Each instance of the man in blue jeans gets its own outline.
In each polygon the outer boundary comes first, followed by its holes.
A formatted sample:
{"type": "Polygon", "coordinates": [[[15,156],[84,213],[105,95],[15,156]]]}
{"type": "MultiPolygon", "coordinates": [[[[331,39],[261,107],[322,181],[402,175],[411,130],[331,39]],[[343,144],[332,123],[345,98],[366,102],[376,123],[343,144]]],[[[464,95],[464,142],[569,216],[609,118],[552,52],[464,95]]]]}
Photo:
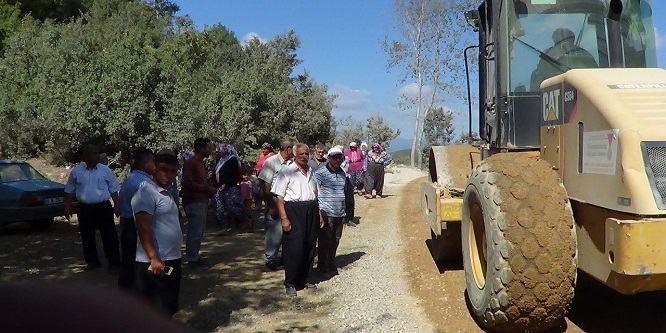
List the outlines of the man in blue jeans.
{"type": "Polygon", "coordinates": [[[199,252],[206,224],[208,203],[213,196],[217,189],[209,184],[204,159],[210,155],[213,150],[213,146],[209,139],[205,138],[197,138],[194,142],[194,148],[195,154],[183,164],[183,171],[181,196],[188,223],[187,228],[186,251],[184,259],[190,268],[198,268],[207,269],[209,266],[200,255],[199,252]]]}
{"type": "Polygon", "coordinates": [[[258,177],[262,185],[264,197],[267,208],[265,216],[265,263],[266,267],[272,270],[277,270],[279,265],[278,254],[282,241],[282,227],[277,206],[277,197],[273,195],[270,191],[280,170],[285,166],[291,164],[294,156],[293,151],[295,140],[291,139],[287,139],[281,143],[279,153],[267,159],[258,177]]]}

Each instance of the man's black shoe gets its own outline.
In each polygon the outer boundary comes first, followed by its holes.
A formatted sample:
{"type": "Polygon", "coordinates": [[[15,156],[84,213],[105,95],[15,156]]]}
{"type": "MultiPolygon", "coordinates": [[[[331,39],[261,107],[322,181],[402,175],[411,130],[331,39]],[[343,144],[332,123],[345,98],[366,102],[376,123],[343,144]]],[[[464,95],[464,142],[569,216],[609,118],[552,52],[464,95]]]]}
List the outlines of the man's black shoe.
{"type": "Polygon", "coordinates": [[[273,261],[268,261],[270,262],[266,262],[265,265],[269,270],[273,271],[277,271],[279,267],[277,262],[273,261]]]}
{"type": "Polygon", "coordinates": [[[85,268],[83,270],[84,272],[88,272],[92,271],[101,267],[101,264],[87,264],[85,268]]]}
{"type": "Polygon", "coordinates": [[[353,227],[357,227],[358,225],[358,224],[351,220],[348,220],[346,223],[347,226],[353,227]]]}
{"type": "Polygon", "coordinates": [[[304,287],[306,288],[304,289],[310,289],[312,290],[317,289],[317,284],[311,283],[306,283],[304,287]]]}
{"type": "Polygon", "coordinates": [[[291,286],[287,286],[289,287],[286,287],[286,295],[291,297],[296,296],[297,296],[297,292],[295,287],[291,286]]]}
{"type": "Polygon", "coordinates": [[[201,269],[205,270],[210,268],[210,265],[202,258],[198,259],[200,260],[195,261],[191,261],[187,263],[188,267],[194,269],[201,269]]]}

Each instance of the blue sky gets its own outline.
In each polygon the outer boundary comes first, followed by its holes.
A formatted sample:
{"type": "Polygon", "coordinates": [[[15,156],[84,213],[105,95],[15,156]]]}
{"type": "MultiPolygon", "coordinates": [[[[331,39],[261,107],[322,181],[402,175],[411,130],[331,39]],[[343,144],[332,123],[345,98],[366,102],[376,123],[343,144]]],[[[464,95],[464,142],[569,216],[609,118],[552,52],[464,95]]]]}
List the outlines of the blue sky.
{"type": "MultiPolygon", "coordinates": [[[[330,93],[338,95],[333,113],[336,118],[343,118],[350,115],[363,122],[371,115],[382,115],[393,128],[398,128],[402,131],[401,138],[411,138],[414,117],[397,109],[399,91],[410,83],[401,83],[398,71],[387,72],[387,56],[381,47],[380,41],[386,36],[395,37],[395,22],[393,14],[393,0],[362,1],[358,0],[317,1],[307,0],[267,1],[247,0],[175,0],[180,7],[179,15],[190,15],[199,29],[219,23],[232,30],[240,41],[255,35],[264,41],[293,29],[300,38],[302,44],[296,55],[304,62],[296,70],[297,74],[307,70],[318,83],[328,85],[330,93]]],[[[653,0],[653,18],[662,18],[666,12],[666,0],[653,0]]],[[[466,105],[450,105],[461,112],[456,121],[459,130],[466,128],[466,105]]],[[[657,35],[666,34],[666,21],[655,19],[657,35]]],[[[658,58],[662,69],[666,63],[664,48],[659,41],[658,58]]]]}

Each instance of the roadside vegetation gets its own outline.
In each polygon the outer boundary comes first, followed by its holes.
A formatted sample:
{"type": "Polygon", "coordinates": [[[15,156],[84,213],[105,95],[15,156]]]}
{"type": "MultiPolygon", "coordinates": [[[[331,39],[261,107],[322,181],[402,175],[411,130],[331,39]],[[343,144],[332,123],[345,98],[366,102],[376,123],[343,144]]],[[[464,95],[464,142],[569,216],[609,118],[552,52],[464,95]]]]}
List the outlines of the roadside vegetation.
{"type": "Polygon", "coordinates": [[[111,167],[118,167],[126,153],[135,146],[181,150],[188,148],[195,137],[206,136],[218,142],[231,142],[242,151],[251,146],[256,147],[265,141],[276,142],[288,136],[304,142],[330,142],[334,97],[325,85],[319,84],[306,72],[295,74],[294,69],[301,61],[295,54],[301,43],[295,32],[291,31],[263,43],[256,39],[243,43],[222,24],[197,30],[190,17],[175,16],[178,7],[166,1],[113,0],[69,1],[67,6],[58,1],[41,0],[41,11],[12,2],[0,4],[0,12],[4,13],[2,51],[0,62],[0,135],[0,152],[9,157],[26,157],[44,153],[55,163],[76,161],[76,151],[85,143],[99,143],[108,154],[111,167]]]}

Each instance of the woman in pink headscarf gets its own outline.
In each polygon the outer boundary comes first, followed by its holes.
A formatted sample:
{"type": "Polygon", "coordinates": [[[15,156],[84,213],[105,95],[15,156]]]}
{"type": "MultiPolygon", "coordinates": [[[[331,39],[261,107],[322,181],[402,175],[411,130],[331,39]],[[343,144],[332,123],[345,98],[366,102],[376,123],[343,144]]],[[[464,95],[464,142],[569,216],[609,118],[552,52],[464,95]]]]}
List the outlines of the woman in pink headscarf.
{"type": "Polygon", "coordinates": [[[357,147],[357,143],[352,141],[349,145],[349,149],[345,150],[344,155],[350,160],[349,167],[349,173],[350,179],[354,187],[355,191],[363,188],[364,178],[365,155],[363,151],[357,147]]]}

